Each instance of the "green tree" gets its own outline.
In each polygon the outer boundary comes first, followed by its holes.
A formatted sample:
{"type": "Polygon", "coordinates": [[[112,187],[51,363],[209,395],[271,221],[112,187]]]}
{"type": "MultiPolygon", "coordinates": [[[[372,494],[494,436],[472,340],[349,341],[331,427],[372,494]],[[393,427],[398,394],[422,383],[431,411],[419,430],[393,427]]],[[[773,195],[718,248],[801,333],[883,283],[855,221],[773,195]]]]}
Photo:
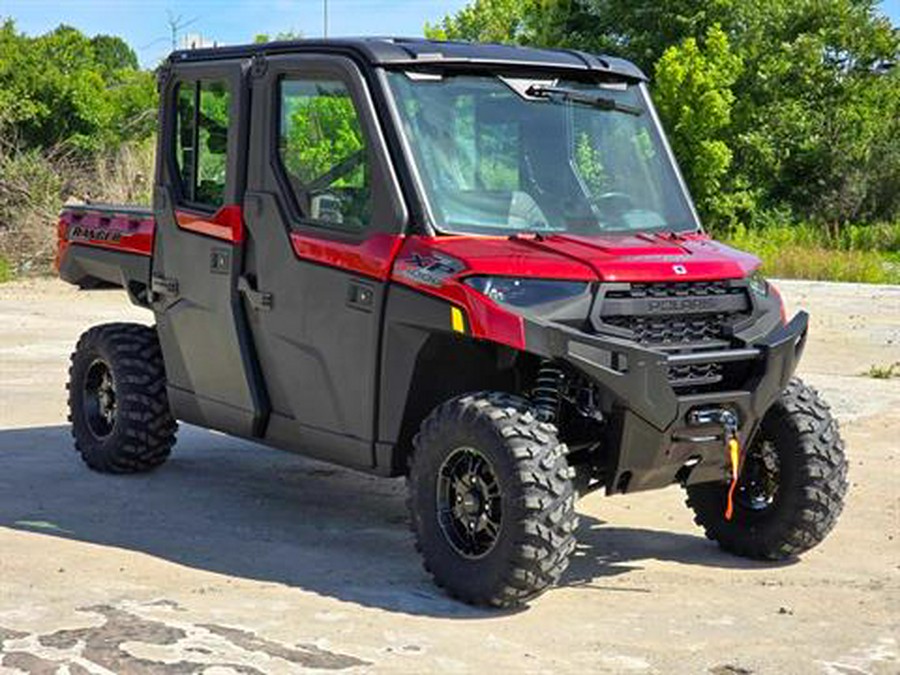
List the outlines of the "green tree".
{"type": "Polygon", "coordinates": [[[90,42],[94,52],[94,60],[103,70],[107,78],[120,70],[137,70],[139,66],[136,54],[124,40],[116,36],[98,35],[91,38],[90,42]]]}
{"type": "MultiPolygon", "coordinates": [[[[699,42],[704,40],[713,26],[718,25],[728,34],[741,3],[733,0],[659,0],[655,2],[647,0],[584,0],[572,2],[574,6],[572,23],[581,27],[578,35],[581,48],[623,56],[633,61],[648,73],[652,73],[658,61],[669,48],[680,44],[690,37],[699,42]]],[[[763,5],[766,0],[747,0],[749,4],[763,5]]]]}
{"type": "Polygon", "coordinates": [[[320,94],[316,96],[299,96],[287,99],[289,106],[289,124],[284,157],[286,168],[303,183],[308,183],[320,177],[339,164],[363,150],[364,144],[362,130],[351,99],[346,95],[336,94],[332,95],[320,94]]]}
{"type": "Polygon", "coordinates": [[[425,25],[425,36],[434,39],[520,44],[541,47],[571,46],[579,48],[588,42],[580,36],[580,31],[590,32],[592,16],[588,15],[582,3],[577,0],[476,0],[454,15],[447,15],[438,23],[425,25]]]}
{"type": "Polygon", "coordinates": [[[131,138],[143,138],[152,133],[155,124],[156,94],[152,73],[135,69],[136,57],[120,39],[103,36],[90,39],[72,27],[62,26],[46,34],[32,38],[17,32],[12,21],[6,20],[0,29],[0,108],[3,121],[18,143],[27,149],[63,148],[82,153],[92,153],[131,138]]]}
{"type": "Polygon", "coordinates": [[[889,145],[896,148],[900,142],[896,132],[898,79],[881,71],[880,64],[900,57],[900,35],[877,11],[877,3],[857,0],[822,0],[818,2],[768,2],[766,13],[743,11],[740,31],[734,30],[739,49],[745,56],[745,74],[735,85],[736,101],[733,130],[736,169],[765,196],[764,206],[791,210],[797,215],[831,223],[836,228],[850,220],[900,217],[899,201],[875,198],[880,191],[875,178],[882,170],[874,163],[893,154],[874,151],[886,136],[894,136],[889,145]]]}
{"type": "Polygon", "coordinates": [[[656,63],[654,98],[671,134],[673,150],[680,159],[685,178],[693,188],[693,196],[702,215],[719,222],[732,222],[738,214],[737,210],[751,205],[747,192],[725,189],[733,159],[728,136],[735,96],[732,88],[743,71],[743,61],[732,50],[727,36],[719,26],[713,25],[702,42],[690,37],[667,49],[656,63]]]}
{"type": "Polygon", "coordinates": [[[900,33],[880,12],[877,0],[539,0],[477,0],[453,16],[425,29],[428,36],[572,48],[630,58],[655,78],[650,88],[688,181],[709,224],[726,225],[736,220],[764,220],[767,212],[789,213],[798,219],[812,218],[838,229],[851,220],[900,219],[900,121],[900,76],[883,68],[886,63],[900,61],[900,33]]]}
{"type": "Polygon", "coordinates": [[[450,40],[465,40],[483,42],[515,43],[527,38],[527,21],[534,13],[535,2],[531,0],[476,0],[471,4],[465,7],[453,16],[448,15],[438,24],[425,24],[425,35],[431,39],[450,40]]]}
{"type": "Polygon", "coordinates": [[[253,36],[253,43],[258,44],[263,44],[272,41],[287,41],[304,39],[303,32],[293,30],[284,31],[277,33],[273,39],[268,33],[260,33],[253,36]]]}

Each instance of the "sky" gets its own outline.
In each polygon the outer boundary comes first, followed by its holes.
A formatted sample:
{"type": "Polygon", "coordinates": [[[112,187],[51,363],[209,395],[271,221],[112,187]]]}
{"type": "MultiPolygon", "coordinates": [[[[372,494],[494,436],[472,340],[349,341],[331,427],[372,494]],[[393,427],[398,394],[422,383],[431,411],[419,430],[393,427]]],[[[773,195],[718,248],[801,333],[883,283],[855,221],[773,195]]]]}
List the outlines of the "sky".
{"type": "MultiPolygon", "coordinates": [[[[13,17],[19,30],[31,35],[44,33],[62,23],[73,26],[89,35],[104,33],[122,37],[132,46],[143,66],[154,67],[171,49],[169,18],[180,19],[181,25],[190,22],[180,33],[198,33],[221,44],[240,44],[250,42],[256,34],[265,33],[274,36],[281,32],[300,32],[306,37],[321,37],[323,33],[323,0],[0,0],[0,17],[13,17]]],[[[448,13],[453,13],[467,4],[466,0],[327,0],[329,36],[373,35],[421,36],[425,22],[435,23],[448,13]]]]}
{"type": "MultiPolygon", "coordinates": [[[[251,41],[256,34],[265,33],[273,36],[280,32],[300,32],[307,37],[320,37],[323,32],[323,0],[0,0],[0,17],[12,17],[20,30],[32,35],[48,31],[62,23],[74,26],[89,35],[104,33],[123,37],[135,50],[143,66],[154,67],[171,49],[170,17],[185,26],[180,33],[198,33],[206,39],[224,44],[239,44],[251,41]]],[[[327,0],[329,36],[368,35],[420,36],[425,22],[434,22],[466,5],[466,0],[327,0]]],[[[882,10],[900,27],[900,0],[883,0],[882,10]]]]}

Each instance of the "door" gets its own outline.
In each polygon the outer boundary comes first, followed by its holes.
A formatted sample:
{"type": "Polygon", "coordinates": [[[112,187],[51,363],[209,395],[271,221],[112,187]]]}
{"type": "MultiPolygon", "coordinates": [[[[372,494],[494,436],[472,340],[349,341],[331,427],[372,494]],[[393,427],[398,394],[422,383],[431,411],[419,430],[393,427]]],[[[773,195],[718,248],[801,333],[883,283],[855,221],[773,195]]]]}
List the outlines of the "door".
{"type": "Polygon", "coordinates": [[[253,336],[272,409],[266,438],[270,443],[360,468],[372,468],[380,336],[386,286],[406,216],[370,94],[358,68],[348,59],[336,56],[273,56],[255,66],[251,154],[246,205],[247,258],[244,282],[253,336]]]}
{"type": "Polygon", "coordinates": [[[210,64],[179,64],[164,81],[161,93],[161,136],[158,149],[158,180],[154,195],[156,224],[152,276],[153,305],[167,370],[169,397],[176,418],[246,437],[260,434],[264,423],[265,397],[259,379],[238,286],[244,251],[242,202],[246,115],[240,115],[244,100],[243,63],[235,61],[210,64]]]}

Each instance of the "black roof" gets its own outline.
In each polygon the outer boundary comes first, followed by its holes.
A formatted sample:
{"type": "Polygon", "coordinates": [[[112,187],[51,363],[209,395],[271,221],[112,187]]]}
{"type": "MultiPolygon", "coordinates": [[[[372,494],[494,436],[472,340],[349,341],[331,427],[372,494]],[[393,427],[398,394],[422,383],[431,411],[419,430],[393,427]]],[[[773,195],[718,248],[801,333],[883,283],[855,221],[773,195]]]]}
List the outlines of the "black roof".
{"type": "Polygon", "coordinates": [[[484,65],[521,66],[546,69],[588,71],[616,74],[633,79],[646,80],[646,76],[632,63],[623,59],[563,49],[537,49],[504,45],[449,41],[435,41],[419,38],[383,37],[308,39],[175,51],[169,58],[170,62],[198,61],[313,51],[344,53],[363,59],[373,65],[396,66],[463,65],[484,65]]]}

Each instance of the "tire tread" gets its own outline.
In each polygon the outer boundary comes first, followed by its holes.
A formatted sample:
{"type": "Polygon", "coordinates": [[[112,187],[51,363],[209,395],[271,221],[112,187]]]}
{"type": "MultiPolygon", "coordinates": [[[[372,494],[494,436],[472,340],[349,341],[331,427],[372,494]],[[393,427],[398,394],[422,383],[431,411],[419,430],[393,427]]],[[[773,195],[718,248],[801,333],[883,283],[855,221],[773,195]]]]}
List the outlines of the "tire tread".
{"type": "Polygon", "coordinates": [[[92,469],[100,472],[124,474],[148,471],[164,463],[169,456],[176,439],[177,423],[171,414],[166,391],[166,376],[163,358],[155,328],[129,323],[110,323],[91,328],[82,335],[71,358],[69,373],[69,416],[76,448],[85,463],[92,469]],[[99,443],[80,421],[80,415],[76,412],[77,400],[74,391],[79,360],[99,348],[105,349],[110,356],[116,377],[118,411],[117,424],[123,426],[115,444],[99,443]]]}
{"type": "Polygon", "coordinates": [[[741,556],[756,559],[781,560],[795,557],[820,543],[834,527],[841,513],[848,486],[848,464],[838,426],[827,405],[815,389],[805,384],[798,378],[793,378],[767,415],[774,426],[797,438],[796,456],[799,484],[797,500],[790,512],[779,514],[777,522],[772,523],[766,536],[745,536],[723,519],[720,507],[709,484],[688,487],[687,505],[695,511],[695,523],[703,528],[707,537],[717,542],[723,549],[741,556]]]}
{"type": "Polygon", "coordinates": [[[572,481],[574,471],[566,461],[567,447],[558,441],[554,426],[538,420],[526,399],[504,393],[479,392],[452,399],[438,407],[423,423],[414,441],[414,451],[410,459],[408,482],[408,503],[417,550],[424,555],[425,570],[434,575],[423,545],[413,498],[413,486],[420,478],[417,458],[439,444],[442,431],[452,425],[489,420],[499,441],[507,447],[514,464],[521,491],[518,503],[520,517],[511,525],[519,534],[503,575],[502,583],[488,595],[476,595],[463,584],[453,584],[436,577],[434,581],[452,596],[470,604],[511,608],[532,599],[557,583],[567,567],[576,545],[575,532],[578,522],[574,507],[575,495],[572,481]]]}

